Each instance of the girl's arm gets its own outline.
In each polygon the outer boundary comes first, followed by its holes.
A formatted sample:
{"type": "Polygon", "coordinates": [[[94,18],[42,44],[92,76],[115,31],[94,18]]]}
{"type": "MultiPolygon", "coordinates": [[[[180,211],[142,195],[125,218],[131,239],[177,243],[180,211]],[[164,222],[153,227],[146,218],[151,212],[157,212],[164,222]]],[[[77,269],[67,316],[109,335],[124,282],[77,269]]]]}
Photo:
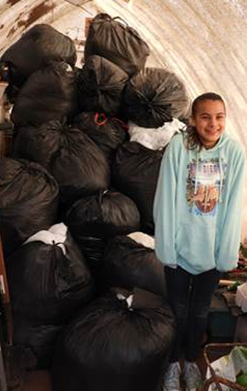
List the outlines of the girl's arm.
{"type": "Polygon", "coordinates": [[[164,154],[161,165],[154,202],[154,212],[155,234],[155,249],[157,257],[162,261],[162,263],[171,267],[176,267],[177,261],[177,256],[175,248],[175,222],[176,218],[175,209],[176,192],[177,184],[177,173],[176,175],[177,167],[177,145],[174,139],[172,139],[167,148],[164,154]]]}
{"type": "Polygon", "coordinates": [[[239,255],[239,251],[241,236],[242,221],[243,199],[245,172],[245,154],[242,149],[238,149],[235,159],[233,161],[234,165],[230,168],[231,170],[229,179],[230,181],[230,189],[226,198],[225,213],[220,234],[218,252],[216,262],[216,266],[219,271],[227,271],[231,270],[237,266],[239,255]]]}

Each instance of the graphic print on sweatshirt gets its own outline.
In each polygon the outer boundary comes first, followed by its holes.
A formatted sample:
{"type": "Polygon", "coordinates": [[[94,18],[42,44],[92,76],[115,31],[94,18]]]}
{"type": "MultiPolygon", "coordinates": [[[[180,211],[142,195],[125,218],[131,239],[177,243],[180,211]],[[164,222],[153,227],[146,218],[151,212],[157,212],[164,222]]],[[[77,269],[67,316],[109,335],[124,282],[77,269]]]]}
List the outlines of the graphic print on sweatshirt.
{"type": "Polygon", "coordinates": [[[186,192],[189,209],[190,212],[196,215],[203,215],[207,214],[212,216],[216,214],[217,207],[224,187],[226,164],[219,161],[219,158],[201,159],[200,157],[197,161],[194,159],[188,164],[187,168],[188,172],[186,192]]]}

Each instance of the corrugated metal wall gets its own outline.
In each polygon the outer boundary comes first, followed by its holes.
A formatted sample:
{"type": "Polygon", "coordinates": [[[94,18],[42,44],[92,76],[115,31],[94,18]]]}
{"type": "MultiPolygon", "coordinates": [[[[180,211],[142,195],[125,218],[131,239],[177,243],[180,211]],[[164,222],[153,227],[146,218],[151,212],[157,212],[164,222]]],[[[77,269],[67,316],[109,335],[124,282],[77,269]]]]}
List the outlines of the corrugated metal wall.
{"type": "MultiPolygon", "coordinates": [[[[247,147],[247,132],[245,128],[247,123],[247,30],[247,4],[246,0],[110,0],[95,0],[89,1],[71,0],[67,1],[57,0],[48,0],[44,1],[36,0],[0,0],[0,54],[19,37],[21,33],[35,24],[43,22],[48,23],[77,41],[78,55],[79,62],[83,54],[83,48],[85,21],[85,17],[92,17],[99,11],[106,12],[113,16],[120,16],[130,25],[137,29],[150,46],[152,53],[148,61],[148,65],[159,67],[167,67],[181,77],[187,87],[189,93],[192,99],[200,93],[207,91],[216,91],[225,97],[228,107],[228,130],[247,147]]],[[[245,218],[243,233],[247,239],[247,201],[244,214],[245,218]]]]}

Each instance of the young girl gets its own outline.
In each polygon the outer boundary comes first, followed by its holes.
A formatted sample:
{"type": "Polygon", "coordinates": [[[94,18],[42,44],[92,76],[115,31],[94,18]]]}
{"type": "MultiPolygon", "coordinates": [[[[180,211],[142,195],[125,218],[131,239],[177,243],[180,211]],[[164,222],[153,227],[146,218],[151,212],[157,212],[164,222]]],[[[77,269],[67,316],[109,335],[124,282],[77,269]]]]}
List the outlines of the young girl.
{"type": "Polygon", "coordinates": [[[208,312],[210,307],[213,292],[219,280],[220,272],[229,271],[237,266],[241,229],[241,209],[244,184],[244,176],[245,154],[241,146],[225,133],[226,109],[223,99],[219,95],[210,92],[199,96],[195,99],[192,105],[191,125],[183,132],[173,137],[168,146],[162,161],[156,192],[154,204],[155,238],[156,253],[158,257],[164,264],[169,298],[177,323],[177,333],[170,359],[170,365],[165,376],[165,387],[167,391],[175,391],[180,389],[180,379],[181,369],[179,361],[181,357],[181,347],[184,347],[184,379],[186,383],[187,390],[194,391],[201,384],[201,375],[195,361],[198,357],[203,335],[206,329],[208,312]]]}

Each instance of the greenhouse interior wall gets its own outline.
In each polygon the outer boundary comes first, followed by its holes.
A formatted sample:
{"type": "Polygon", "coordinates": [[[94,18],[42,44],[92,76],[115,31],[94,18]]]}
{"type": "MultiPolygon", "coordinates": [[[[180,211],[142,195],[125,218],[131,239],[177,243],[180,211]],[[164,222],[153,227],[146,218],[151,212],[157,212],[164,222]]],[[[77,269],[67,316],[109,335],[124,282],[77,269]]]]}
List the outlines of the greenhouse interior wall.
{"type": "MultiPolygon", "coordinates": [[[[0,56],[27,31],[35,25],[43,23],[51,25],[60,32],[70,37],[75,43],[77,54],[77,66],[82,67],[84,63],[84,48],[90,21],[99,13],[106,13],[113,17],[118,17],[137,31],[150,48],[150,53],[145,66],[166,69],[176,74],[184,84],[191,102],[197,95],[210,91],[220,94],[226,102],[227,114],[227,131],[247,149],[247,38],[247,0],[85,0],[0,0],[0,56]]],[[[27,390],[36,391],[51,390],[50,380],[47,373],[37,372],[30,375],[27,390]]],[[[247,250],[247,172],[246,175],[243,205],[242,204],[243,222],[241,240],[247,250]]],[[[6,85],[2,84],[0,88],[0,99],[6,85]]],[[[217,327],[219,322],[217,317],[217,327]]]]}

